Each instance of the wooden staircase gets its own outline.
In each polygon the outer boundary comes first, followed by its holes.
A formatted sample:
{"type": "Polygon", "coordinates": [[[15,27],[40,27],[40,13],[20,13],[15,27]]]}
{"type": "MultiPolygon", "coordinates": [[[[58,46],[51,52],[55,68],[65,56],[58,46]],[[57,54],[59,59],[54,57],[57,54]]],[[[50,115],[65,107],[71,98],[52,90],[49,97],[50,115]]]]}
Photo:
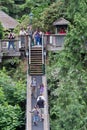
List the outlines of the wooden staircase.
{"type": "Polygon", "coordinates": [[[43,74],[43,69],[42,56],[42,47],[37,47],[39,46],[35,47],[35,46],[31,48],[30,59],[29,70],[29,74],[32,75],[43,75],[44,73],[43,74]]]}

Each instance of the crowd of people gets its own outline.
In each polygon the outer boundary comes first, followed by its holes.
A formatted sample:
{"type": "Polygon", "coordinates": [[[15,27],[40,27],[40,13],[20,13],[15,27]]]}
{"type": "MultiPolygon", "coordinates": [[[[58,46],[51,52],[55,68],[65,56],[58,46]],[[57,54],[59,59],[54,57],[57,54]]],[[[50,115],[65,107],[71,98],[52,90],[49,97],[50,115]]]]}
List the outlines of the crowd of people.
{"type": "MultiPolygon", "coordinates": [[[[21,45],[21,47],[25,47],[25,49],[27,45],[26,46],[25,43],[27,44],[28,43],[28,37],[27,37],[28,35],[31,39],[31,44],[34,45],[42,45],[42,34],[43,32],[38,28],[35,29],[35,32],[32,28],[32,25],[29,25],[26,30],[22,27],[23,28],[20,28],[19,34],[21,45]]],[[[15,47],[14,42],[15,36],[12,30],[11,30],[9,34],[8,35],[9,42],[8,47],[8,51],[12,45],[13,50],[15,50],[15,47]]]]}
{"type": "MultiPolygon", "coordinates": [[[[25,47],[26,50],[28,47],[28,35],[30,37],[31,41],[31,46],[41,46],[42,44],[42,34],[44,34],[44,32],[43,32],[38,28],[37,27],[34,31],[32,28],[32,25],[28,25],[26,29],[22,28],[24,27],[20,28],[19,34],[20,40],[21,45],[19,46],[24,47],[25,47]]],[[[8,36],[9,42],[8,47],[8,51],[12,45],[13,50],[16,50],[14,43],[15,36],[13,32],[11,30],[8,36]]],[[[66,34],[66,32],[65,28],[61,27],[58,32],[58,34],[66,34]]],[[[50,30],[46,31],[45,33],[47,36],[47,41],[49,44],[49,35],[51,34],[50,30]]]]}
{"type": "Polygon", "coordinates": [[[34,32],[31,25],[30,24],[27,28],[26,32],[23,27],[22,29],[21,27],[21,29],[19,33],[21,42],[21,46],[23,42],[24,45],[25,36],[28,36],[26,35],[30,36],[31,40],[31,44],[34,45],[42,45],[42,31],[38,28],[37,27],[35,31],[34,32]]]}
{"type": "Polygon", "coordinates": [[[38,88],[37,83],[36,77],[35,76],[32,80],[31,84],[32,92],[32,98],[35,99],[36,99],[35,102],[34,106],[30,112],[31,112],[33,116],[32,115],[33,119],[32,117],[33,121],[33,124],[37,126],[39,122],[39,121],[43,121],[44,119],[44,106],[46,101],[45,100],[44,95],[43,97],[44,93],[44,85],[45,84],[41,83],[38,88]],[[39,91],[40,92],[37,91],[38,89],[39,91]]]}

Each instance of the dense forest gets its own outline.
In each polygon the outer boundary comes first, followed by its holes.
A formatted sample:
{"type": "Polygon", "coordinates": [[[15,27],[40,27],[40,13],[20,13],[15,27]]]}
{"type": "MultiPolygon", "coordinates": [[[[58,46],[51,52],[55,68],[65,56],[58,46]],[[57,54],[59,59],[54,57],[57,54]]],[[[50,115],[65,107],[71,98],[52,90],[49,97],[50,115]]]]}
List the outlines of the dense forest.
{"type": "MultiPolygon", "coordinates": [[[[86,48],[87,40],[87,30],[86,32],[87,24],[87,1],[85,0],[28,0],[7,0],[9,1],[4,0],[0,0],[0,9],[1,9],[19,21],[21,25],[27,26],[29,22],[29,15],[31,11],[34,15],[32,21],[33,28],[37,27],[39,26],[43,31],[50,30],[54,33],[53,26],[53,22],[59,18],[63,17],[69,21],[70,21],[64,46],[64,49],[55,53],[49,52],[47,58],[48,63],[46,68],[48,87],[49,104],[50,122],[51,130],[86,130],[87,128],[87,91],[87,52],[86,48]]],[[[0,130],[15,130],[24,129],[25,121],[25,114],[26,92],[26,70],[22,69],[24,65],[20,59],[15,59],[6,61],[1,65],[0,76],[0,113],[0,130]],[[24,107],[21,106],[24,104],[24,107]]],[[[0,27],[0,35],[2,30],[2,27],[0,27]]]]}

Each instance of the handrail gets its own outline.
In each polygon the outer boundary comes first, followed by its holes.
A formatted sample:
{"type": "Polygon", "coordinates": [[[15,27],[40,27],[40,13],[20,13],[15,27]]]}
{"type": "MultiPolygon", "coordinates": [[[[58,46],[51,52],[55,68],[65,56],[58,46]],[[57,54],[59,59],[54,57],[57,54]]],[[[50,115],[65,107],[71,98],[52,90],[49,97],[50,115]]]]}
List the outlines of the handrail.
{"type": "Polygon", "coordinates": [[[32,122],[31,113],[28,111],[31,111],[31,86],[30,88],[31,82],[31,77],[28,73],[28,66],[27,69],[27,93],[26,97],[27,95],[26,99],[27,97],[26,104],[26,130],[32,130],[32,125],[31,127],[32,122]]]}
{"type": "Polygon", "coordinates": [[[51,45],[55,47],[62,47],[64,45],[65,39],[66,34],[51,34],[47,35],[49,34],[44,34],[44,40],[43,38],[44,42],[44,45],[48,46],[46,45],[51,45]]]}
{"type": "Polygon", "coordinates": [[[45,74],[43,77],[42,75],[42,82],[44,83],[45,87],[44,92],[44,96],[46,101],[44,111],[44,117],[45,115],[44,122],[44,130],[50,130],[49,118],[48,105],[48,100],[47,87],[47,79],[45,74]]]}
{"type": "Polygon", "coordinates": [[[30,36],[26,35],[22,36],[19,35],[14,38],[16,39],[10,39],[6,38],[4,39],[0,39],[1,50],[3,50],[3,48],[7,48],[9,40],[12,41],[14,41],[14,43],[17,49],[17,52],[20,48],[24,48],[27,49],[28,41],[28,37],[30,36]],[[5,46],[4,47],[4,45],[5,45],[5,46]]]}
{"type": "Polygon", "coordinates": [[[42,36],[42,64],[44,64],[44,49],[43,38],[43,34],[42,36]]]}
{"type": "Polygon", "coordinates": [[[60,33],[62,34],[59,33],[57,34],[44,34],[44,36],[66,36],[66,33],[60,33]]]}
{"type": "MultiPolygon", "coordinates": [[[[44,48],[47,48],[49,51],[49,44],[50,46],[50,47],[56,49],[56,47],[63,47],[63,46],[65,42],[65,38],[66,34],[42,34],[42,51],[43,53],[44,48]]],[[[15,45],[16,51],[19,51],[19,49],[24,48],[26,50],[28,47],[28,43],[29,45],[29,50],[31,48],[30,44],[28,42],[30,41],[31,43],[30,37],[28,35],[22,36],[22,39],[23,37],[24,39],[24,43],[22,45],[22,41],[20,41],[23,40],[23,39],[22,40],[21,38],[21,36],[17,36],[15,39],[11,39],[13,40],[15,45]]],[[[8,45],[9,39],[1,39],[0,42],[0,52],[4,52],[8,51],[8,45]]],[[[42,53],[42,63],[44,64],[44,60],[43,55],[42,53]]],[[[30,59],[29,57],[29,61],[30,63],[30,59]]]]}
{"type": "Polygon", "coordinates": [[[19,51],[19,39],[10,39],[12,40],[8,39],[1,39],[0,42],[0,52],[4,52],[8,51],[8,47],[9,41],[14,41],[15,49],[17,51],[19,51]]]}
{"type": "Polygon", "coordinates": [[[29,55],[29,65],[31,62],[31,39],[28,35],[28,43],[29,55]]]}

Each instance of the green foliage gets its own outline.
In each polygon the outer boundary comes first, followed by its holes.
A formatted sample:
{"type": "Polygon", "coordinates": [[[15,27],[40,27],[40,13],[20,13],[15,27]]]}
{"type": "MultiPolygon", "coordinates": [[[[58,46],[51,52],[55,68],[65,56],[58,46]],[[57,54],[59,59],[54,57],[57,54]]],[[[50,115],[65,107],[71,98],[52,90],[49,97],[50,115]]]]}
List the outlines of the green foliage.
{"type": "Polygon", "coordinates": [[[84,12],[86,12],[86,2],[84,1],[78,2],[76,0],[76,2],[72,0],[72,3],[70,0],[71,5],[69,5],[69,3],[66,4],[67,8],[67,10],[71,8],[73,10],[71,11],[67,13],[67,17],[70,18],[71,22],[71,23],[68,29],[68,33],[66,37],[65,45],[64,46],[64,50],[61,51],[55,55],[53,54],[50,55],[49,62],[51,64],[49,64],[47,72],[48,76],[48,84],[50,93],[49,97],[50,107],[50,115],[51,129],[54,130],[54,129],[57,130],[86,130],[87,128],[86,119],[87,121],[87,109],[86,111],[87,103],[87,66],[86,68],[87,60],[86,43],[87,31],[86,33],[87,23],[87,18],[85,14],[84,16],[84,12]],[[72,12],[73,15],[71,15],[71,12],[72,12]],[[74,7],[72,6],[73,4],[74,6],[74,7]]]}
{"type": "Polygon", "coordinates": [[[75,14],[78,13],[80,13],[84,18],[87,14],[86,9],[87,4],[85,0],[80,0],[76,1],[72,0],[71,1],[67,0],[64,0],[67,8],[66,9],[66,13],[68,17],[68,18],[73,20],[75,14]],[[84,14],[85,14],[85,15],[84,16],[84,14]]]}
{"type": "MultiPolygon", "coordinates": [[[[17,97],[20,98],[22,100],[22,98],[21,97],[22,96],[23,97],[25,97],[25,92],[26,78],[26,69],[24,70],[25,65],[23,60],[23,64],[22,61],[20,59],[16,58],[13,58],[5,61],[4,60],[3,66],[6,66],[5,67],[5,68],[3,67],[4,74],[5,73],[7,73],[9,76],[9,80],[13,80],[11,79],[10,78],[10,77],[14,79],[16,82],[10,81],[8,82],[12,82],[14,83],[10,84],[10,87],[8,83],[5,83],[9,86],[6,88],[10,90],[11,88],[13,92],[15,88],[16,90],[20,91],[19,93],[20,94],[18,95],[22,95],[20,97],[17,97]],[[11,87],[12,86],[14,87],[11,87]],[[23,94],[21,94],[20,93],[21,93],[23,94]],[[5,69],[6,68],[6,70],[5,69]]],[[[4,78],[7,79],[7,78],[8,77],[4,78]]],[[[15,92],[18,92],[16,94],[19,92],[16,91],[15,92]]],[[[23,99],[24,101],[24,98],[23,99]]]]}
{"type": "MultiPolygon", "coordinates": [[[[54,78],[53,79],[55,79],[54,86],[52,84],[52,87],[56,86],[50,91],[52,91],[51,93],[53,93],[53,91],[55,92],[54,95],[51,94],[51,107],[50,114],[51,118],[52,128],[53,129],[55,128],[56,130],[59,129],[63,130],[66,129],[71,130],[69,129],[75,130],[79,130],[79,129],[83,130],[84,129],[82,128],[87,129],[86,120],[86,112],[87,114],[86,106],[87,108],[86,96],[84,99],[84,97],[87,93],[85,93],[87,88],[87,73],[80,70],[76,71],[75,72],[75,68],[73,69],[71,68],[68,72],[68,73],[65,78],[61,74],[59,77],[59,81],[60,81],[57,85],[57,80],[58,79],[54,78]],[[56,97],[55,98],[55,93],[58,96],[56,97]],[[54,98],[55,100],[57,102],[54,102],[54,98]],[[54,125],[57,127],[53,127],[54,125]],[[55,119],[54,117],[55,115],[55,119]]],[[[51,76],[51,81],[52,79],[52,77],[51,76]]]]}
{"type": "Polygon", "coordinates": [[[3,37],[3,28],[0,22],[0,39],[4,38],[3,37]]]}
{"type": "MultiPolygon", "coordinates": [[[[53,61],[51,65],[52,66],[47,67],[50,68],[47,70],[48,78],[48,84],[50,93],[49,97],[50,105],[50,111],[51,125],[51,129],[60,130],[60,129],[63,130],[67,129],[70,130],[70,129],[75,130],[79,130],[79,129],[83,130],[87,129],[86,121],[86,117],[87,109],[86,111],[87,103],[87,72],[86,68],[84,68],[82,63],[81,62],[81,61],[77,64],[78,59],[72,62],[72,61],[67,59],[68,52],[64,51],[66,52],[62,51],[64,52],[60,52],[57,57],[57,64],[53,64],[53,61]]],[[[55,58],[53,58],[50,60],[53,60],[55,62],[55,58]]],[[[75,59],[73,55],[71,58],[71,60],[73,56],[73,60],[75,59]]],[[[53,57],[53,55],[51,56],[53,57]]],[[[55,57],[55,55],[54,56],[55,57]]]]}
{"type": "Polygon", "coordinates": [[[9,105],[6,103],[4,105],[0,105],[0,129],[3,130],[13,130],[11,129],[16,130],[16,127],[22,124],[21,123],[19,120],[21,116],[22,113],[20,107],[17,105],[13,106],[9,105]]]}
{"type": "Polygon", "coordinates": [[[6,99],[4,94],[3,89],[4,88],[0,87],[0,104],[3,104],[6,99]]]}
{"type": "Polygon", "coordinates": [[[23,82],[24,81],[19,80],[16,84],[14,94],[15,102],[19,103],[24,101],[26,98],[26,87],[23,82]]]}
{"type": "Polygon", "coordinates": [[[63,16],[62,12],[63,14],[63,3],[61,2],[56,2],[51,5],[50,6],[50,7],[45,9],[42,16],[41,17],[42,22],[43,26],[45,29],[46,30],[50,30],[52,33],[53,28],[54,30],[53,23],[53,22],[59,18],[59,17],[63,16]]]}
{"type": "MultiPolygon", "coordinates": [[[[87,105],[87,67],[86,69],[87,63],[87,52],[85,48],[86,47],[87,37],[87,30],[86,32],[87,24],[87,4],[86,0],[77,0],[79,1],[71,0],[32,0],[26,0],[26,2],[20,5],[16,5],[13,0],[6,1],[5,5],[5,0],[3,1],[1,0],[2,7],[1,8],[13,16],[13,15],[17,18],[19,18],[21,24],[18,28],[18,29],[22,26],[26,28],[26,26],[30,23],[29,14],[32,10],[34,16],[32,20],[33,27],[39,27],[45,31],[49,29],[52,32],[54,32],[53,23],[56,20],[60,17],[62,17],[66,18],[70,21],[70,25],[69,26],[65,44],[64,46],[64,50],[61,51],[55,54],[51,53],[49,53],[49,65],[47,68],[48,86],[49,86],[48,90],[49,90],[50,115],[51,129],[54,130],[86,130],[87,128],[87,109],[86,111],[87,105]]],[[[26,79],[26,75],[25,77],[26,70],[23,70],[24,66],[23,65],[20,67],[16,68],[16,72],[14,68],[15,67],[10,66],[8,67],[11,68],[9,72],[4,71],[4,73],[0,72],[0,104],[1,102],[0,111],[1,116],[0,114],[1,119],[0,126],[3,130],[10,130],[10,128],[14,130],[17,128],[15,127],[22,125],[22,118],[20,121],[20,116],[22,113],[19,106],[23,103],[24,103],[26,91],[25,87],[26,79]],[[15,122],[14,124],[11,123],[11,119],[16,121],[15,122]],[[13,111],[14,119],[12,116],[12,112],[10,115],[10,111],[13,111]],[[10,78],[13,77],[15,81],[14,81],[10,78]],[[15,114],[17,109],[18,115],[15,114]],[[8,75],[5,73],[7,73],[11,76],[6,76],[8,75]],[[4,116],[2,117],[3,113],[4,111],[4,116]],[[14,106],[16,107],[15,109],[14,111],[14,106]],[[8,116],[8,118],[5,117],[8,116]],[[15,72],[14,74],[12,73],[15,72]]],[[[10,62],[17,61],[12,59],[10,62]]]]}
{"type": "Polygon", "coordinates": [[[7,73],[5,69],[4,68],[2,72],[0,69],[0,78],[1,76],[0,81],[0,129],[3,130],[12,130],[12,129],[16,130],[16,128],[21,126],[24,125],[24,114],[23,116],[24,112],[22,110],[24,109],[22,108],[21,107],[21,103],[24,103],[26,96],[26,88],[24,83],[22,83],[24,82],[20,80],[19,82],[13,81],[11,77],[7,75],[7,73]]]}

